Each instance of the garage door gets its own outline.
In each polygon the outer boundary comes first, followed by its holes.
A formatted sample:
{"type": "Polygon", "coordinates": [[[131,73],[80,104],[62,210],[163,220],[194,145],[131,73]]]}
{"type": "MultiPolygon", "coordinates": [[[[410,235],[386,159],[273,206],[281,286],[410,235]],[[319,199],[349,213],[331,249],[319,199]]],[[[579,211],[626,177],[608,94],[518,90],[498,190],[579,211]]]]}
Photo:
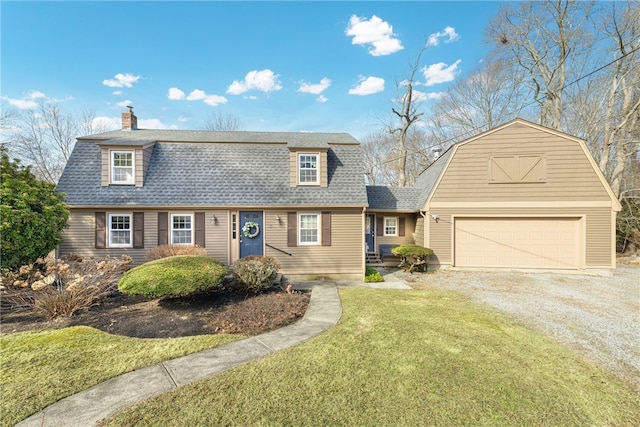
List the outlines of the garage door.
{"type": "Polygon", "coordinates": [[[582,244],[580,218],[455,218],[454,252],[455,266],[476,267],[539,268],[564,269],[574,269],[579,267],[582,244]]]}

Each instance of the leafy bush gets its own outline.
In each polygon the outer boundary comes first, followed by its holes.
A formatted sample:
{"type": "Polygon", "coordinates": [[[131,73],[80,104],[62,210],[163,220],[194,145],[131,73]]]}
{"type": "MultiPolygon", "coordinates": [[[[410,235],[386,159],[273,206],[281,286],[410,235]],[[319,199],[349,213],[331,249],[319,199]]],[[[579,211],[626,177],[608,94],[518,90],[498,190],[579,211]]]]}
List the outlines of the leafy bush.
{"type": "Polygon", "coordinates": [[[414,271],[416,268],[426,272],[429,256],[433,254],[433,250],[432,249],[417,245],[400,245],[392,248],[391,250],[393,254],[401,258],[401,262],[398,266],[410,272],[414,271]]]}
{"type": "Polygon", "coordinates": [[[128,294],[141,295],[149,297],[181,297],[218,287],[223,281],[227,271],[225,266],[220,262],[207,257],[194,255],[178,255],[147,262],[128,271],[119,281],[118,288],[121,292],[128,294]]]}
{"type": "Polygon", "coordinates": [[[384,278],[382,276],[378,271],[371,267],[366,267],[365,276],[364,282],[369,283],[384,282],[384,278]]]}
{"type": "Polygon", "coordinates": [[[234,262],[232,269],[234,277],[241,290],[252,293],[258,293],[272,287],[280,266],[278,262],[275,258],[267,256],[248,256],[234,262]]]}
{"type": "Polygon", "coordinates": [[[37,180],[28,167],[23,166],[17,161],[11,162],[4,149],[0,147],[1,159],[1,179],[0,194],[1,204],[0,243],[2,250],[2,256],[0,260],[0,266],[11,269],[16,269],[22,265],[34,263],[37,259],[44,256],[59,245],[61,241],[61,232],[67,223],[69,212],[64,203],[64,195],[55,192],[55,185],[44,181],[37,180]]]}
{"type": "Polygon", "coordinates": [[[147,251],[144,258],[148,261],[152,261],[158,259],[179,255],[190,255],[207,256],[207,252],[206,249],[197,245],[175,245],[168,244],[164,245],[161,245],[147,251]]]}

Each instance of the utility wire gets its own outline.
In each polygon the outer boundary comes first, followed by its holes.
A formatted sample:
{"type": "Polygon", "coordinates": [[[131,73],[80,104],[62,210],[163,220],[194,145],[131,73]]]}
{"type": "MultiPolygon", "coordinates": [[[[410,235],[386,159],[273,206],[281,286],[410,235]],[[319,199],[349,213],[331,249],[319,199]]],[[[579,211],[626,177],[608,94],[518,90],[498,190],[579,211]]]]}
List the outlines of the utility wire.
{"type": "MultiPolygon", "coordinates": [[[[417,153],[425,154],[426,150],[444,145],[454,141],[460,141],[465,136],[469,134],[476,134],[481,130],[487,127],[490,124],[486,123],[485,124],[475,127],[458,135],[452,137],[433,145],[431,145],[419,150],[408,150],[407,154],[419,154],[417,153]]],[[[584,79],[612,65],[630,55],[640,50],[640,45],[634,49],[630,51],[602,66],[562,86],[561,91],[568,87],[575,84],[584,79]]],[[[386,160],[381,162],[381,164],[387,164],[401,159],[403,157],[397,157],[395,158],[386,160]]],[[[539,101],[533,100],[523,106],[522,109],[524,109],[538,102],[539,101]]],[[[511,117],[511,114],[504,114],[498,118],[501,122],[504,117],[511,117]]]]}

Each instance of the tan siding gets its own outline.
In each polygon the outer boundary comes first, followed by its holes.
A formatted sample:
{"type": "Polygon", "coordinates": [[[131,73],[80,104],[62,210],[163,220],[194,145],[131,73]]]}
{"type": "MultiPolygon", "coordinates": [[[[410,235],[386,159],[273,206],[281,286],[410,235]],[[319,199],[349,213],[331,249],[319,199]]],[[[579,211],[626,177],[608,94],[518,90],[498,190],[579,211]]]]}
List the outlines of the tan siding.
{"type": "Polygon", "coordinates": [[[332,224],[332,246],[305,246],[287,247],[287,210],[281,211],[265,211],[264,235],[266,243],[293,254],[289,256],[271,248],[265,246],[265,255],[272,256],[281,261],[281,271],[285,274],[313,275],[318,274],[363,274],[363,249],[364,241],[361,211],[353,210],[331,210],[332,224]],[[278,223],[275,218],[278,214],[282,221],[278,223]]]}
{"type": "Polygon", "coordinates": [[[415,244],[415,234],[416,220],[414,215],[406,214],[391,214],[377,213],[376,216],[405,218],[405,236],[375,236],[375,244],[379,252],[379,245],[384,244],[393,244],[397,245],[404,244],[415,244]]]}
{"type": "Polygon", "coordinates": [[[290,150],[290,155],[289,167],[290,175],[290,187],[296,187],[297,185],[297,151],[290,150]]]}
{"type": "Polygon", "coordinates": [[[428,239],[427,246],[434,250],[435,255],[440,264],[452,264],[452,250],[453,234],[452,215],[459,216],[507,216],[511,215],[520,217],[551,216],[584,216],[585,229],[584,234],[586,242],[585,251],[585,268],[600,268],[611,267],[612,239],[610,223],[611,209],[607,207],[600,207],[578,208],[566,207],[562,208],[484,208],[457,208],[453,209],[439,208],[429,213],[439,215],[439,223],[430,218],[428,239]]]}
{"type": "Polygon", "coordinates": [[[515,125],[465,144],[459,146],[431,200],[435,202],[452,201],[480,201],[484,200],[499,201],[564,201],[575,200],[610,201],[609,196],[580,145],[576,142],[521,125],[515,125]],[[519,156],[524,155],[540,155],[546,160],[546,176],[544,183],[489,183],[489,166],[491,157],[519,156]]]}
{"type": "Polygon", "coordinates": [[[110,162],[109,153],[109,149],[104,147],[101,150],[101,186],[108,186],[110,183],[110,170],[109,166],[110,162]]]}
{"type": "Polygon", "coordinates": [[[415,228],[414,236],[415,244],[420,246],[424,246],[424,223],[425,219],[421,216],[418,216],[416,221],[415,228]]]}
{"type": "Polygon", "coordinates": [[[135,179],[135,187],[139,187],[143,186],[144,172],[144,160],[143,149],[135,149],[134,159],[135,163],[134,167],[135,179]]]}
{"type": "Polygon", "coordinates": [[[142,181],[144,185],[144,178],[146,177],[146,173],[148,169],[154,147],[152,144],[151,146],[144,148],[143,153],[143,162],[142,177],[142,181]]]}
{"type": "MultiPolygon", "coordinates": [[[[63,233],[63,241],[58,249],[59,257],[73,252],[86,257],[119,257],[124,254],[131,256],[135,265],[143,263],[146,251],[157,246],[158,239],[157,228],[157,213],[161,210],[135,210],[144,212],[144,249],[118,248],[95,249],[94,241],[95,211],[103,211],[109,213],[130,213],[134,210],[95,209],[89,210],[72,209],[69,226],[63,233]]],[[[226,264],[229,262],[229,227],[227,211],[221,210],[205,210],[205,234],[206,238],[205,245],[209,256],[226,264]],[[212,217],[214,213],[218,219],[217,225],[212,222],[212,217]]],[[[190,212],[202,212],[200,208],[190,212]]],[[[160,209],[164,211],[173,212],[169,209],[160,209]]],[[[179,212],[189,212],[183,210],[179,212]]]]}

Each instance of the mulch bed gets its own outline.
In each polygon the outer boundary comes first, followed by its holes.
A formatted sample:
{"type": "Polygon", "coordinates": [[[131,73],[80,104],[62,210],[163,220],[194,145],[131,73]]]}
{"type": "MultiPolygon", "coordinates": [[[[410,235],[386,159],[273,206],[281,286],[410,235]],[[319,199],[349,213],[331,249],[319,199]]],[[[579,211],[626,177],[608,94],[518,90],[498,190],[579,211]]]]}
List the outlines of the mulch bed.
{"type": "Polygon", "coordinates": [[[45,329],[55,329],[80,325],[88,326],[113,334],[144,338],[166,338],[221,333],[230,333],[246,335],[255,335],[279,328],[295,322],[303,316],[308,305],[310,294],[297,291],[290,295],[277,288],[258,295],[249,295],[239,292],[232,286],[227,286],[217,290],[184,298],[162,299],[151,299],[138,296],[130,296],[115,292],[99,305],[93,307],[88,311],[69,317],[47,320],[35,316],[30,310],[11,308],[7,302],[11,299],[11,293],[21,292],[26,293],[32,292],[30,288],[18,289],[10,288],[2,292],[2,309],[0,313],[0,332],[4,334],[23,331],[45,329]]]}

